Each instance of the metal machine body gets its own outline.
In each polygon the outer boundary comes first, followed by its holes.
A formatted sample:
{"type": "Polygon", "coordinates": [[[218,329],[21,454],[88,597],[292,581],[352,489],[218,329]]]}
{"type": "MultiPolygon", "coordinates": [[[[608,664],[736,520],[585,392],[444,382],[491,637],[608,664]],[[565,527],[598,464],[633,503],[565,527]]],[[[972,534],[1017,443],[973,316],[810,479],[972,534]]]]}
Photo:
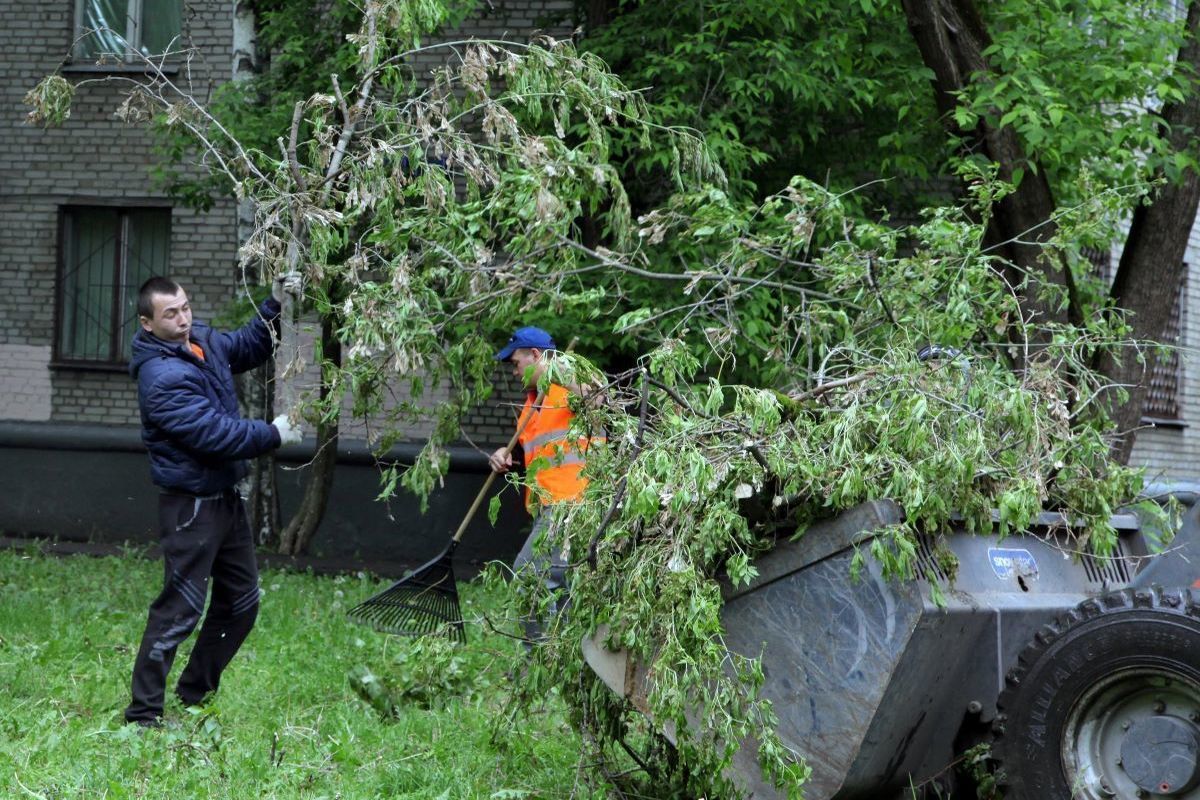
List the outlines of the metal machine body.
{"type": "MultiPolygon", "coordinates": [[[[1039,630],[1083,602],[1125,588],[1161,584],[1190,587],[1200,573],[1200,504],[1189,509],[1169,555],[1146,559],[1147,548],[1137,519],[1130,514],[1113,518],[1121,540],[1111,559],[1069,551],[1060,516],[1047,514],[1031,532],[1003,537],[954,532],[944,540],[959,562],[952,582],[928,548],[920,551],[920,578],[908,581],[886,579],[870,556],[856,578],[850,577],[855,551],[880,529],[903,520],[901,509],[887,500],[864,503],[781,544],[755,562],[760,574],[749,586],[726,588],[722,618],[729,650],[762,659],[765,677],[762,695],[773,703],[782,742],[804,757],[813,772],[804,789],[807,800],[846,800],[884,797],[946,770],[955,758],[955,738],[966,721],[985,726],[997,717],[997,704],[1008,673],[1039,630]],[[941,608],[931,600],[931,582],[940,586],[946,602],[941,608]]],[[[610,687],[637,702],[644,694],[645,669],[592,643],[585,643],[585,657],[610,687]]],[[[751,748],[742,748],[730,772],[736,784],[754,798],[774,798],[782,795],[764,781],[751,748]]]]}

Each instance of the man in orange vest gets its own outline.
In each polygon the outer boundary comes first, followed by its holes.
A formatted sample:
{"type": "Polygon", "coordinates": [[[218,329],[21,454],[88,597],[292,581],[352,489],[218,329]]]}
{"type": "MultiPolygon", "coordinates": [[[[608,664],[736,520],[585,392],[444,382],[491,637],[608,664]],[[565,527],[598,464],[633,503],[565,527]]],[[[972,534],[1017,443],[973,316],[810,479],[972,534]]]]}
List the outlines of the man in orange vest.
{"type": "MultiPolygon", "coordinates": [[[[581,475],[589,445],[597,441],[595,437],[572,435],[570,429],[574,416],[567,405],[571,391],[579,392],[579,386],[550,385],[540,405],[536,406],[537,386],[556,347],[554,340],[546,331],[536,327],[523,327],[516,330],[505,346],[495,355],[495,360],[512,362],[514,374],[526,388],[527,398],[517,423],[525,468],[534,474],[525,491],[526,507],[535,519],[532,529],[514,562],[514,573],[530,567],[540,573],[547,589],[560,599],[550,611],[553,616],[566,601],[566,562],[558,545],[553,541],[554,505],[579,499],[588,483],[581,475]],[[551,537],[547,547],[548,557],[534,555],[535,544],[545,537],[551,537]]],[[[506,448],[499,448],[488,459],[493,472],[504,474],[513,467],[512,455],[506,448]]],[[[541,637],[541,630],[535,620],[526,620],[526,636],[533,641],[541,637]]]]}

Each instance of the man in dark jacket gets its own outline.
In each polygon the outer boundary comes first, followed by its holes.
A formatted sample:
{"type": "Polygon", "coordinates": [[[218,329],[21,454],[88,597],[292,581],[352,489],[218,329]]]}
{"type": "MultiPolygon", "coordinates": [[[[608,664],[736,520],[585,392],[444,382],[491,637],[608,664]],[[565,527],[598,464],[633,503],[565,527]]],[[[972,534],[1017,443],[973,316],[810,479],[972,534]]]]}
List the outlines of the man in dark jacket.
{"type": "Polygon", "coordinates": [[[192,654],[175,690],[184,705],[196,705],[218,687],[220,676],[252,628],[257,615],[260,594],[253,539],[243,505],[233,486],[247,473],[244,461],[288,443],[300,443],[303,434],[282,414],[272,422],[241,419],[232,375],[260,366],[272,354],[284,292],[299,294],[299,276],[289,275],[276,279],[272,294],[259,308],[259,316],[241,329],[226,334],[194,322],[186,293],[176,282],[156,276],[140,288],[138,306],[141,329],[133,338],[130,371],[137,383],[144,442],[149,452],[152,480],[161,490],[158,515],[159,535],[164,558],[164,588],[152,604],[132,675],[132,701],[125,711],[126,721],[148,726],[158,725],[163,710],[165,687],[177,647],[199,624],[211,580],[212,598],[192,654]]]}

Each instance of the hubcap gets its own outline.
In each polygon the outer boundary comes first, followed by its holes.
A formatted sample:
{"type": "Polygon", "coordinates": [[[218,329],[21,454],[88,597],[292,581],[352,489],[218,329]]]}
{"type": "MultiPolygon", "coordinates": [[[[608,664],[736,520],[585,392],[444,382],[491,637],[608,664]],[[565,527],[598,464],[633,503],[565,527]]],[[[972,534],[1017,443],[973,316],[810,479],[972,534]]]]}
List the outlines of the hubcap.
{"type": "Polygon", "coordinates": [[[1135,784],[1147,792],[1168,795],[1186,791],[1195,786],[1199,772],[1197,760],[1200,755],[1200,730],[1189,721],[1173,715],[1161,715],[1138,721],[1132,725],[1121,744],[1122,768],[1135,784]]]}
{"type": "Polygon", "coordinates": [[[1166,797],[1200,800],[1200,726],[1200,684],[1171,670],[1151,667],[1138,667],[1115,672],[1093,686],[1075,703],[1064,730],[1061,755],[1067,779],[1077,800],[1106,800],[1110,798],[1166,797]]]}

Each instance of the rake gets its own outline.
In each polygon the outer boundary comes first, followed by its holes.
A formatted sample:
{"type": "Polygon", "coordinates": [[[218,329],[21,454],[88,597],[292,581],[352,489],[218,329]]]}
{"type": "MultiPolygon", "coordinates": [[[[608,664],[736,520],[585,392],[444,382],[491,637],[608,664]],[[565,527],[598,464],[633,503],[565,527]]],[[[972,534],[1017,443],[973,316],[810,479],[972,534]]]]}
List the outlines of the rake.
{"type": "MultiPolygon", "coordinates": [[[[348,616],[355,621],[370,625],[379,631],[401,635],[419,636],[443,632],[458,643],[466,640],[453,567],[453,554],[462,536],[487,494],[498,472],[491,472],[445,549],[436,557],[381,592],[367,599],[348,611],[348,616]]],[[[505,453],[511,453],[522,431],[533,415],[529,414],[521,423],[505,448],[505,453]]],[[[539,393],[532,407],[539,408],[544,399],[544,393],[539,393]]]]}

